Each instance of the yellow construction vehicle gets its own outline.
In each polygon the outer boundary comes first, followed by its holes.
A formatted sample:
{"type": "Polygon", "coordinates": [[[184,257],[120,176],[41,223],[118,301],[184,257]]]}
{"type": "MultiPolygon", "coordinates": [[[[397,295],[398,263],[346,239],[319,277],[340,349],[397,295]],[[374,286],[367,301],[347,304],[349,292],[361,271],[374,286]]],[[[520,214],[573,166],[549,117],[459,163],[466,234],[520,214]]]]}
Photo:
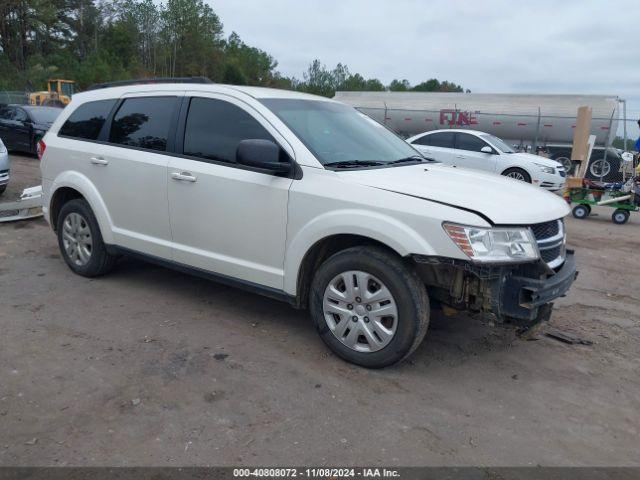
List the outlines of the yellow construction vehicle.
{"type": "Polygon", "coordinates": [[[47,83],[47,91],[32,92],[28,94],[28,101],[30,105],[53,106],[63,107],[69,103],[74,92],[75,82],[71,80],[59,79],[49,79],[47,83]]]}

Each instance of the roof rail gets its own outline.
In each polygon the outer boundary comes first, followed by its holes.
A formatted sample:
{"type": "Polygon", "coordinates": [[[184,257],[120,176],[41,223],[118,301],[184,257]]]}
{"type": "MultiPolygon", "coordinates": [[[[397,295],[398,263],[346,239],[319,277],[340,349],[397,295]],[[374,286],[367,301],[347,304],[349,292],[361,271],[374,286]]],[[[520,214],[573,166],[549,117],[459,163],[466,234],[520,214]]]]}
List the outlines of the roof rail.
{"type": "Polygon", "coordinates": [[[85,90],[93,90],[113,87],[133,85],[153,84],[172,83],[210,84],[215,82],[206,77],[201,76],[199,77],[155,77],[116,81],[93,84],[85,90]]]}

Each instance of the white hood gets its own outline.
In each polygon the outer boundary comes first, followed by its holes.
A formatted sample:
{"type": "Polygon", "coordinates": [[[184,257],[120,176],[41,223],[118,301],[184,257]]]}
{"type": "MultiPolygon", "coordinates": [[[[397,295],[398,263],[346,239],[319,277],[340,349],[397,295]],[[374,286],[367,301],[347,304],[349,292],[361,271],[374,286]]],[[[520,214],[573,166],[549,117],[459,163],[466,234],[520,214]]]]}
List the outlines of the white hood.
{"type": "Polygon", "coordinates": [[[565,201],[556,195],[521,181],[482,172],[457,168],[440,164],[423,163],[413,166],[404,166],[362,170],[342,171],[338,172],[342,179],[360,184],[435,201],[477,212],[489,218],[495,225],[526,225],[540,223],[564,217],[571,211],[565,201]]]}

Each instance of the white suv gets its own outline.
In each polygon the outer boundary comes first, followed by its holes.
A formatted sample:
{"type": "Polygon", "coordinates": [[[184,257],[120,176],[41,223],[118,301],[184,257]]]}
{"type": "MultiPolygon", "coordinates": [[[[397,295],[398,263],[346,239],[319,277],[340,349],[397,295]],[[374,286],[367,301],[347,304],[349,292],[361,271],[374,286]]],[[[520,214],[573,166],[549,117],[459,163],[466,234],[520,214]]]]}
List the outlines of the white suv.
{"type": "Polygon", "coordinates": [[[136,256],[284,300],[299,308],[309,308],[320,336],[339,357],[366,367],[384,367],[405,358],[418,346],[426,333],[431,308],[443,305],[491,315],[500,320],[529,324],[549,318],[552,300],[565,294],[577,275],[572,252],[566,250],[563,218],[570,210],[560,198],[532,186],[491,175],[473,173],[431,162],[390,131],[352,108],[332,100],[289,91],[199,83],[160,83],[95,89],[76,95],[40,143],[45,216],[57,233],[61,254],[73,272],[90,277],[107,273],[122,253],[136,256]]]}
{"type": "Polygon", "coordinates": [[[485,171],[502,175],[539,186],[551,191],[558,191],[564,187],[566,179],[566,172],[561,163],[540,156],[515,151],[501,139],[490,134],[479,131],[459,129],[447,129],[427,132],[412,137],[406,140],[426,156],[453,166],[485,171]]]}

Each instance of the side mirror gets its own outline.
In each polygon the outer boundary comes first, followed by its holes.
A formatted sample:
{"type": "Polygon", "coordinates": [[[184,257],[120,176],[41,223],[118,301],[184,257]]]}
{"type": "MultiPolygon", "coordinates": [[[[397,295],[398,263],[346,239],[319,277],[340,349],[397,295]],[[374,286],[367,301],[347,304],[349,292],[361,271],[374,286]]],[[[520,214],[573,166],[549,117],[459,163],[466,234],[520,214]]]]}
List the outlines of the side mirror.
{"type": "Polygon", "coordinates": [[[481,148],[480,152],[488,154],[494,154],[494,150],[489,146],[485,146],[481,148]]]}
{"type": "Polygon", "coordinates": [[[236,160],[239,164],[270,171],[276,173],[288,173],[291,169],[292,165],[289,163],[280,162],[280,147],[270,140],[258,139],[247,139],[241,141],[237,147],[236,156],[236,160]]]}

